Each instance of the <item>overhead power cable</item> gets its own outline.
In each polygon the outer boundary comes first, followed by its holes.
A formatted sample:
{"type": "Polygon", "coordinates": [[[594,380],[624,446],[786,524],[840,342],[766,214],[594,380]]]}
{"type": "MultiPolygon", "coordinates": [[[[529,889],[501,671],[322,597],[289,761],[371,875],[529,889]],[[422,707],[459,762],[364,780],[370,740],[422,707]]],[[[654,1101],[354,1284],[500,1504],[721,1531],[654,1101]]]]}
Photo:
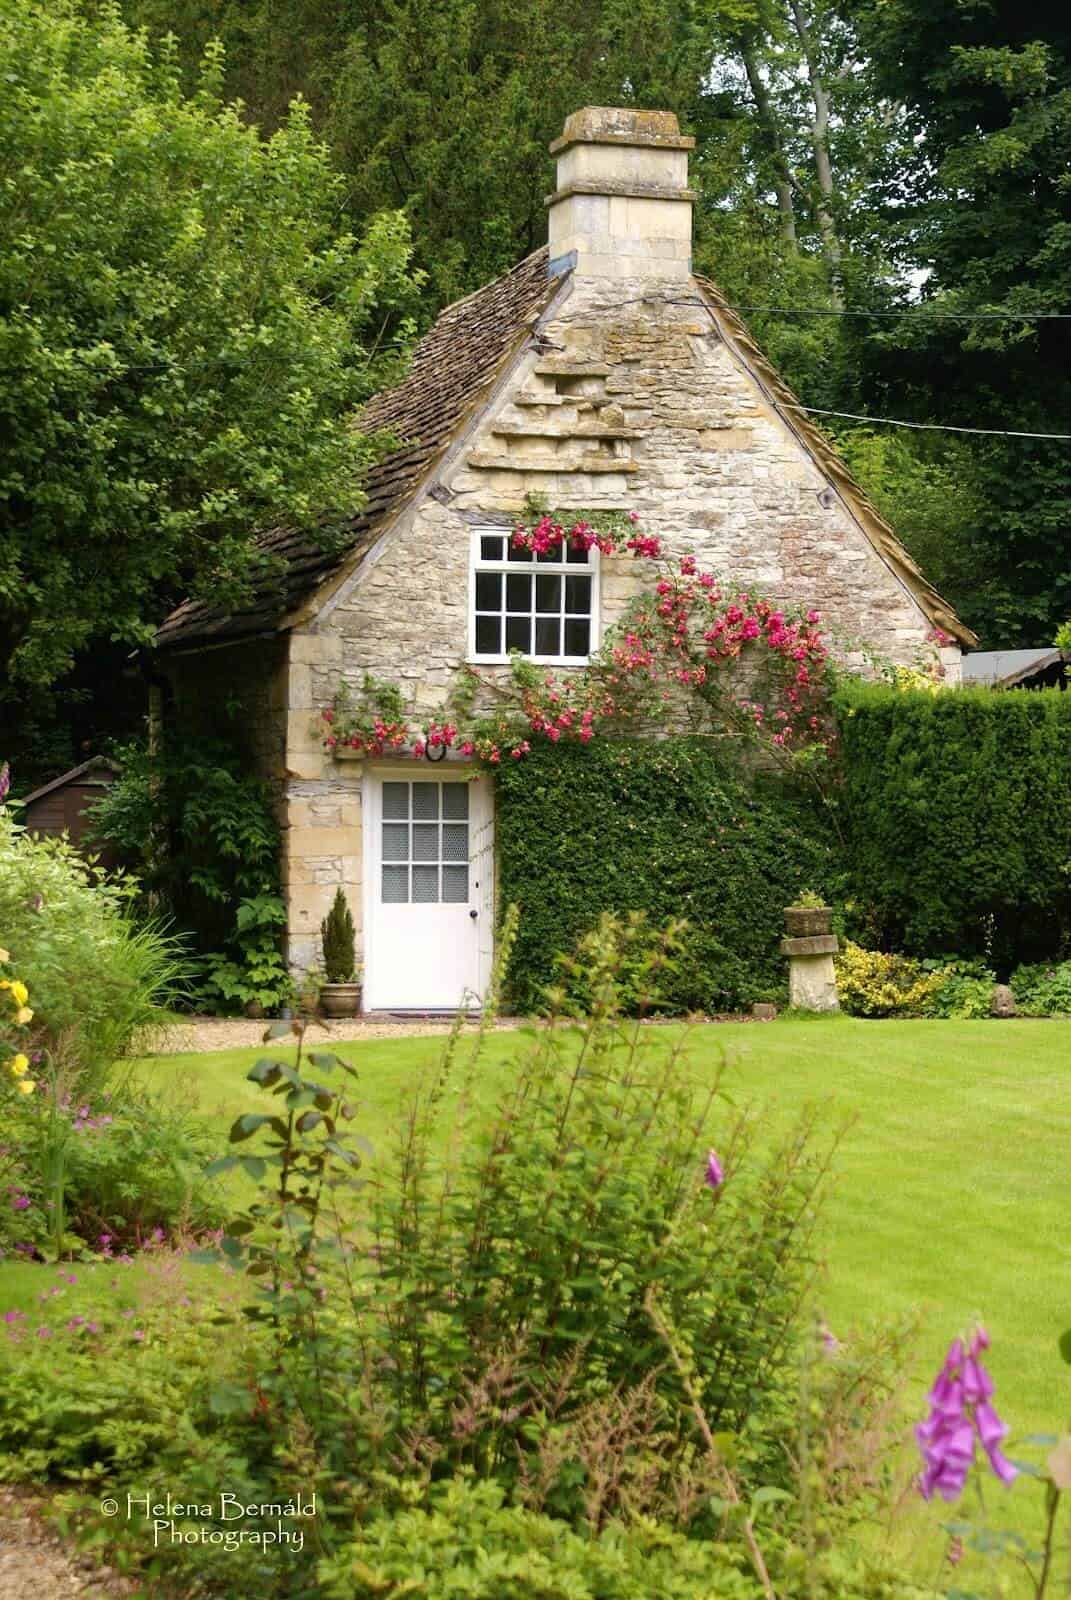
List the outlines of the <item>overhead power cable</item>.
{"type": "Polygon", "coordinates": [[[960,426],[935,423],[924,423],[867,415],[849,413],[806,406],[798,403],[782,402],[784,409],[804,412],[809,414],[924,431],[947,431],[966,434],[1071,442],[1071,434],[1059,434],[960,426]]]}
{"type": "Polygon", "coordinates": [[[895,311],[863,311],[826,308],[806,308],[771,306],[735,305],[730,309],[741,313],[786,316],[806,316],[852,318],[869,320],[956,321],[1005,322],[1071,321],[1071,313],[1024,312],[1020,313],[986,313],[931,311],[923,306],[911,310],[895,311]]]}

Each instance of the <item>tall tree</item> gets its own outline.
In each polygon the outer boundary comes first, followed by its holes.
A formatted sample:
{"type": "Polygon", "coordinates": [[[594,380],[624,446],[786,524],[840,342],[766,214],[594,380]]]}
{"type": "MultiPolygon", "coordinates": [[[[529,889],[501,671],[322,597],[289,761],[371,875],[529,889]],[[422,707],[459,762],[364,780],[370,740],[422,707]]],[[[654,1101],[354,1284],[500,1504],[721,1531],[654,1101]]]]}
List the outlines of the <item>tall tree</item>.
{"type": "Polygon", "coordinates": [[[347,228],[342,189],[300,103],[268,141],[219,98],[219,53],[210,53],[197,93],[183,94],[172,49],[153,54],[107,6],[89,15],[68,0],[0,0],[0,171],[0,230],[5,240],[0,272],[0,695],[11,702],[25,684],[52,683],[93,641],[143,641],[168,604],[185,586],[238,597],[256,562],[255,531],[278,518],[317,528],[324,513],[359,504],[361,474],[377,444],[341,421],[398,364],[398,332],[413,295],[407,226],[397,213],[372,221],[360,240],[347,228]]]}
{"type": "MultiPolygon", "coordinates": [[[[1031,433],[1071,433],[1071,320],[1036,320],[1032,314],[1071,314],[1071,12],[1037,0],[1010,6],[966,5],[950,0],[859,0],[857,16],[883,88],[906,104],[913,134],[912,154],[884,195],[889,215],[898,219],[902,253],[928,272],[916,317],[872,345],[871,385],[874,396],[920,420],[1031,433]],[[935,312],[996,320],[938,321],[935,312]]],[[[966,617],[991,643],[1044,644],[1071,609],[1071,443],[981,436],[972,443],[976,492],[985,508],[970,585],[956,596],[966,617]]]]}

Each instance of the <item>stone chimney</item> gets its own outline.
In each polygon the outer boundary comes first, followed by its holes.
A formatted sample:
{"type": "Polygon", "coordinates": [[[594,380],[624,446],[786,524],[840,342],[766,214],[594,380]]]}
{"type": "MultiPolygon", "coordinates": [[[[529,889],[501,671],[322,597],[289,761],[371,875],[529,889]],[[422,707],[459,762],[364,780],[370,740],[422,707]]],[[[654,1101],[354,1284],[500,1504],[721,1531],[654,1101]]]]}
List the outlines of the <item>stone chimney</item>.
{"type": "Polygon", "coordinates": [[[550,276],[572,270],[577,278],[679,280],[691,275],[692,192],[687,186],[687,152],[694,147],[695,139],[680,134],[677,118],[670,112],[591,107],[572,113],[549,151],[557,156],[557,190],[549,199],[550,276]]]}

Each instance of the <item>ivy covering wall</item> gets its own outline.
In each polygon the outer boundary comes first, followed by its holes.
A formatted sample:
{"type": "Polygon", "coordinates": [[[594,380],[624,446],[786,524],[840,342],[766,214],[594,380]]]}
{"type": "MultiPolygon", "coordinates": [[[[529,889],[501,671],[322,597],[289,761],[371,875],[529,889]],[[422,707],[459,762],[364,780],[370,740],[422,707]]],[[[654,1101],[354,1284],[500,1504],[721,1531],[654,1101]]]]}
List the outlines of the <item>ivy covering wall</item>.
{"type": "Polygon", "coordinates": [[[805,799],[734,770],[724,749],[698,737],[657,741],[604,739],[583,747],[542,747],[497,772],[500,904],[518,903],[522,917],[508,981],[508,1005],[523,1012],[539,1005],[544,986],[562,981],[554,953],[569,950],[603,911],[643,911],[658,925],[673,917],[688,919],[689,929],[676,970],[667,974],[664,989],[667,1010],[719,1012],[748,1006],[756,999],[784,997],[787,967],[779,950],[784,908],[801,888],[832,892],[836,868],[829,822],[805,799]]]}
{"type": "Polygon", "coordinates": [[[841,780],[839,809],[846,845],[851,894],[865,920],[862,943],[928,957],[944,953],[988,955],[1002,977],[1019,961],[1048,960],[1067,952],[1071,938],[1071,694],[1055,690],[994,692],[982,689],[933,694],[849,682],[837,695],[841,780]]]}

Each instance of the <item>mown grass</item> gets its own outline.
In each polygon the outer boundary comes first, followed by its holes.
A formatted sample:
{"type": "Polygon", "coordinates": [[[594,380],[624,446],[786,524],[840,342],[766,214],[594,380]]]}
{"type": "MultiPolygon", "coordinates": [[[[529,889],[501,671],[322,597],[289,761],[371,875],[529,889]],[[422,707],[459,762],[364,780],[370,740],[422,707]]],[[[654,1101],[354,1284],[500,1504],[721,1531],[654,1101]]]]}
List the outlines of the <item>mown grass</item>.
{"type": "MultiPolygon", "coordinates": [[[[1023,1430],[1051,1427],[1071,1415],[1071,1369],[1059,1362],[1055,1341],[1071,1321],[1071,1021],[874,1022],[837,1018],[701,1026],[692,1031],[688,1051],[697,1076],[709,1074],[728,1057],[727,1084],[734,1096],[761,1102],[772,1129],[808,1101],[828,1102],[831,1120],[848,1113],[854,1120],[842,1140],[824,1231],[828,1273],[822,1289],[824,1315],[838,1332],[865,1320],[890,1322],[915,1309],[922,1318],[921,1352],[926,1369],[938,1361],[951,1337],[975,1316],[983,1317],[993,1338],[992,1367],[1005,1408],[1023,1430]]],[[[220,1131],[221,1145],[234,1116],[263,1107],[263,1094],[244,1078],[255,1058],[287,1047],[274,1043],[264,1049],[152,1058],[139,1065],[139,1074],[156,1087],[175,1084],[220,1131]]],[[[381,1154],[389,1147],[398,1105],[416,1071],[438,1060],[443,1041],[432,1037],[330,1044],[360,1071],[358,1128],[381,1154]]],[[[506,1031],[488,1037],[479,1077],[488,1100],[524,1039],[506,1031]]]]}
{"type": "MultiPolygon", "coordinates": [[[[735,1099],[754,1101],[772,1134],[806,1102],[827,1102],[831,1125],[847,1117],[822,1234],[828,1266],[820,1291],[822,1315],[842,1338],[864,1323],[890,1325],[913,1312],[921,1323],[908,1405],[921,1415],[923,1393],[950,1340],[976,1317],[985,1321],[993,1341],[990,1361],[1000,1408],[1018,1435],[1063,1430],[1071,1417],[1071,1370],[1058,1359],[1057,1338],[1071,1323],[1071,1021],[889,1022],[788,1017],[769,1024],[707,1025],[692,1030],[688,1054],[697,1077],[709,1076],[727,1058],[726,1087],[735,1099]]],[[[157,1090],[180,1096],[218,1132],[222,1151],[231,1121],[243,1112],[264,1109],[264,1094],[245,1078],[257,1056],[293,1049],[283,1040],[261,1048],[149,1058],[137,1064],[136,1075],[157,1090]]],[[[359,1070],[357,1129],[373,1143],[376,1162],[389,1158],[400,1105],[416,1074],[440,1060],[442,1038],[406,1038],[335,1044],[316,1034],[309,1047],[333,1049],[359,1070]]],[[[0,1311],[13,1305],[35,1312],[45,1274],[52,1285],[57,1268],[0,1265],[0,1311]]],[[[504,1031],[488,1037],[479,1069],[480,1093],[490,1102],[526,1038],[504,1031]]],[[[1036,1526],[1034,1487],[1023,1481],[990,1512],[996,1525],[1036,1526]]],[[[925,1511],[907,1540],[931,1566],[937,1517],[925,1511]]],[[[80,1290],[64,1288],[64,1300],[94,1299],[101,1268],[79,1266],[80,1290]]]]}

